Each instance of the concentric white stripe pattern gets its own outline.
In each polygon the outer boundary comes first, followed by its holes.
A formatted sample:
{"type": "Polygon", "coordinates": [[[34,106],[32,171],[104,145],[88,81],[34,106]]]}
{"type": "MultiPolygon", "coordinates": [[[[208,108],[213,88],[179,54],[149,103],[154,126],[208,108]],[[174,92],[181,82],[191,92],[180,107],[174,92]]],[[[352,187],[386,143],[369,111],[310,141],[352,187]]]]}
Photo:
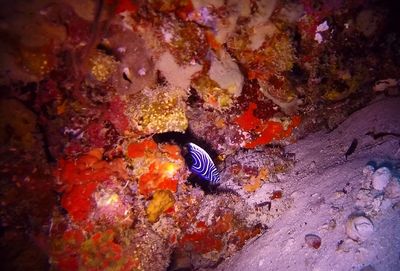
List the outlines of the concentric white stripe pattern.
{"type": "Polygon", "coordinates": [[[193,163],[190,168],[192,172],[196,173],[204,179],[210,182],[210,184],[215,185],[219,184],[220,180],[220,177],[217,169],[211,158],[207,152],[203,149],[197,145],[193,143],[188,143],[187,146],[192,159],[193,163]]]}

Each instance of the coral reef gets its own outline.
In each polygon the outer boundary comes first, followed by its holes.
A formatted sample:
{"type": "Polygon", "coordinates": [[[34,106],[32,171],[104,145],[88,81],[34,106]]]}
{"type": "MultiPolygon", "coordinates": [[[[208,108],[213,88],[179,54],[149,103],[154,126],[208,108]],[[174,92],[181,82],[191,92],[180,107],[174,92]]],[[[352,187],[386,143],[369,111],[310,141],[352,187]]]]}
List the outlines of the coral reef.
{"type": "MultiPolygon", "coordinates": [[[[200,1],[196,0],[146,1],[32,1],[31,5],[19,0],[0,11],[1,49],[0,88],[0,175],[3,182],[0,191],[2,229],[7,242],[0,245],[10,251],[6,256],[7,269],[44,270],[48,261],[54,270],[179,270],[213,268],[238,251],[251,239],[263,233],[268,226],[291,206],[291,199],[282,188],[279,176],[291,168],[295,160],[283,148],[301,136],[322,127],[332,129],[349,114],[379,95],[398,95],[399,33],[389,15],[394,12],[374,1],[327,1],[315,4],[311,1],[200,1]],[[187,142],[199,143],[209,153],[220,172],[221,185],[213,189],[190,173],[185,158],[187,142]],[[31,267],[24,258],[36,258],[31,267]],[[27,237],[30,242],[21,245],[27,237]]],[[[377,169],[371,179],[372,187],[393,198],[398,197],[398,185],[390,174],[382,175],[383,169],[377,169]]],[[[349,218],[348,233],[351,238],[359,239],[365,235],[355,232],[358,222],[349,218]]],[[[373,214],[376,206],[370,201],[361,204],[368,215],[373,214]]],[[[314,237],[305,237],[309,246],[318,249],[320,244],[314,237]]],[[[360,192],[360,199],[370,198],[372,191],[360,192]]]]}

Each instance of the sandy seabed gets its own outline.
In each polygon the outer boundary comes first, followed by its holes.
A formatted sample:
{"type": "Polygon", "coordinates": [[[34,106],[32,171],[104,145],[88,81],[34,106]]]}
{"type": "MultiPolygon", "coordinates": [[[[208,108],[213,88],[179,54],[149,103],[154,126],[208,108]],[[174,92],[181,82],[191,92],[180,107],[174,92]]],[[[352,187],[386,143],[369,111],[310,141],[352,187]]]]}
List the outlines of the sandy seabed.
{"type": "Polygon", "coordinates": [[[295,153],[296,163],[294,169],[280,178],[286,194],[291,194],[293,204],[285,213],[271,224],[269,229],[262,236],[251,242],[240,252],[219,266],[218,270],[373,270],[400,270],[400,195],[388,190],[377,191],[372,187],[370,170],[385,166],[391,169],[393,184],[397,184],[399,180],[400,150],[400,98],[379,98],[363,109],[354,113],[336,129],[330,132],[323,131],[310,135],[294,144],[287,147],[285,151],[295,153]],[[359,240],[350,239],[346,230],[346,224],[350,218],[360,213],[372,222],[374,230],[359,240]],[[305,237],[308,233],[321,237],[321,245],[316,249],[305,242],[305,237]],[[346,158],[345,153],[355,138],[358,144],[354,152],[346,158]],[[374,167],[365,167],[370,164],[374,167]],[[375,140],[372,135],[377,135],[375,140]]]}

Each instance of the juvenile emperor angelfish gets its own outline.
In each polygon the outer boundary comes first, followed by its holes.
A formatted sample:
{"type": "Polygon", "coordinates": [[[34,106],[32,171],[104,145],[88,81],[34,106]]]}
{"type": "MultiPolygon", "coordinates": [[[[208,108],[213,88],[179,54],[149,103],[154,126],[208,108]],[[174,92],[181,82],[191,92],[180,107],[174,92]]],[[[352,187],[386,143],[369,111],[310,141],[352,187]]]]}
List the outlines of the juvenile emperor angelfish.
{"type": "Polygon", "coordinates": [[[218,185],[220,181],[219,173],[214,163],[208,153],[203,149],[197,145],[193,143],[189,143],[185,146],[187,146],[190,157],[192,162],[189,166],[191,171],[210,183],[212,185],[218,185]]]}

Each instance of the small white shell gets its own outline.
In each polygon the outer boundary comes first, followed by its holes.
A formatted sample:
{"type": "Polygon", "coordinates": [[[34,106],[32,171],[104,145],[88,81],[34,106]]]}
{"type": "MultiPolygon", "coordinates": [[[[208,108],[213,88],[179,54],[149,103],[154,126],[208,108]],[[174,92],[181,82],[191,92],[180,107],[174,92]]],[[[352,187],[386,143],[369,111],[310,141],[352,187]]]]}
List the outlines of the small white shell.
{"type": "Polygon", "coordinates": [[[309,248],[319,249],[321,245],[322,240],[321,239],[318,235],[314,234],[309,234],[305,235],[305,242],[309,248]]]}
{"type": "Polygon", "coordinates": [[[373,173],[372,178],[372,185],[374,189],[378,190],[382,190],[386,187],[389,182],[391,178],[391,174],[390,170],[386,167],[383,167],[379,168],[373,173]]]}
{"type": "Polygon", "coordinates": [[[370,219],[363,215],[353,215],[355,216],[350,216],[346,224],[346,233],[348,237],[356,241],[363,241],[367,239],[373,232],[374,231],[374,227],[372,222],[370,219]]]}

